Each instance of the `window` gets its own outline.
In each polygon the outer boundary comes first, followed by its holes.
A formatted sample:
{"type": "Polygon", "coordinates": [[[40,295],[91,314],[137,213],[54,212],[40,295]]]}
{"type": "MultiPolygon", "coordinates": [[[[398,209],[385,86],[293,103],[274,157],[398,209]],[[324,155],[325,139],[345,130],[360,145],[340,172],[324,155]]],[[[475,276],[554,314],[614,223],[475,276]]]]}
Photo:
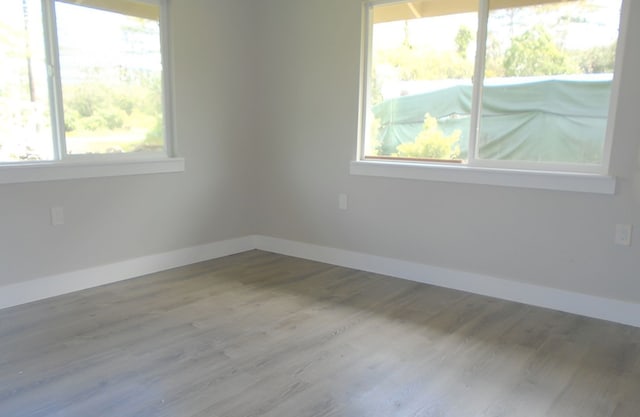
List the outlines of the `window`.
{"type": "Polygon", "coordinates": [[[607,174],[612,135],[609,123],[611,111],[622,0],[485,0],[479,1],[419,0],[410,2],[371,2],[365,5],[364,73],[359,160],[450,167],[459,166],[556,172],[607,174]]]}
{"type": "Polygon", "coordinates": [[[163,0],[3,0],[0,4],[0,153],[0,165],[20,165],[42,161],[89,161],[133,159],[170,155],[168,133],[170,129],[166,82],[163,78],[162,30],[163,0]]]}

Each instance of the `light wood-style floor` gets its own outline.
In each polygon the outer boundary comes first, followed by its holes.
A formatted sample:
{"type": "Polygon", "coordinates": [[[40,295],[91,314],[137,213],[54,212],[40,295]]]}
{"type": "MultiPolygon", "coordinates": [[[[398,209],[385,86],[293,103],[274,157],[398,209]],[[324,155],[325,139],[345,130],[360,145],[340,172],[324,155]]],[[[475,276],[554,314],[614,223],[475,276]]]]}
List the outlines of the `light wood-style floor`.
{"type": "Polygon", "coordinates": [[[0,417],[46,416],[51,417],[236,417],[376,416],[490,417],[550,416],[567,417],[636,417],[640,415],[640,329],[605,322],[259,251],[249,252],[0,311],[0,417]]]}

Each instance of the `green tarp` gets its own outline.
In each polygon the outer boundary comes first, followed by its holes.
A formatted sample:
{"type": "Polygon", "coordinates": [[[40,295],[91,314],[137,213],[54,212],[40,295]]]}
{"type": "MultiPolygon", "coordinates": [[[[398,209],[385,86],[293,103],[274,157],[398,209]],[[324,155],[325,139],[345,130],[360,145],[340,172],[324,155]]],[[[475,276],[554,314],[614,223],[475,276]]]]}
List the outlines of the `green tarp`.
{"type": "MultiPolygon", "coordinates": [[[[478,145],[480,158],[530,161],[596,163],[601,162],[609,105],[611,80],[586,81],[582,80],[546,79],[532,82],[484,86],[478,145]]],[[[391,155],[397,152],[396,147],[402,143],[413,142],[422,129],[426,112],[437,118],[439,127],[448,135],[459,129],[462,133],[460,144],[463,158],[466,157],[469,132],[472,85],[461,85],[431,92],[389,99],[373,107],[373,115],[381,122],[378,135],[383,155],[391,155]]]]}

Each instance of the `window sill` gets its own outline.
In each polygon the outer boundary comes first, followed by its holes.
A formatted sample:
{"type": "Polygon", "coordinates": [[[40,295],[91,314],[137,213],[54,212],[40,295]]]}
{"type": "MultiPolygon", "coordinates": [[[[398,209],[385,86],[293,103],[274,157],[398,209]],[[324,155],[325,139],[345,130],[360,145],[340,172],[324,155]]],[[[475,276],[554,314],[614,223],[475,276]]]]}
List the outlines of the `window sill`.
{"type": "Polygon", "coordinates": [[[407,163],[372,161],[352,161],[350,167],[350,174],[357,175],[435,181],[525,188],[605,194],[611,195],[615,193],[616,181],[615,177],[593,174],[533,171],[477,167],[440,165],[416,163],[407,163]]]}
{"type": "Polygon", "coordinates": [[[180,172],[184,171],[184,158],[155,158],[148,159],[113,161],[84,161],[80,162],[74,161],[61,161],[39,162],[0,165],[0,184],[35,182],[75,179],[135,175],[180,172]]]}

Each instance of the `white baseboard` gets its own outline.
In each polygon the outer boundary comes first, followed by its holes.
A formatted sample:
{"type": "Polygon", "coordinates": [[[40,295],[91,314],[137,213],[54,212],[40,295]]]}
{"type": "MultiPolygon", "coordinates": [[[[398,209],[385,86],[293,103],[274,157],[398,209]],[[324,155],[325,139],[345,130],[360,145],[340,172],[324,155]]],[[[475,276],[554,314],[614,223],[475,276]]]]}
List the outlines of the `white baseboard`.
{"type": "Polygon", "coordinates": [[[269,237],[263,236],[253,236],[252,240],[257,249],[331,264],[419,282],[493,297],[566,312],[620,323],[640,327],[640,304],[611,299],[497,278],[485,275],[431,266],[423,264],[333,248],[269,237]]]}
{"type": "Polygon", "coordinates": [[[81,270],[63,273],[0,287],[0,309],[77,291],[133,278],[152,273],[207,260],[242,252],[253,249],[253,241],[251,237],[243,237],[235,239],[226,240],[128,260],[81,270]]]}
{"type": "Polygon", "coordinates": [[[267,251],[395,277],[527,304],[640,327],[640,304],[638,304],[497,278],[485,275],[431,266],[418,263],[288,240],[258,235],[252,235],[123,261],[82,270],[64,273],[0,287],[0,309],[115,282],[194,263],[255,249],[267,251]]]}

